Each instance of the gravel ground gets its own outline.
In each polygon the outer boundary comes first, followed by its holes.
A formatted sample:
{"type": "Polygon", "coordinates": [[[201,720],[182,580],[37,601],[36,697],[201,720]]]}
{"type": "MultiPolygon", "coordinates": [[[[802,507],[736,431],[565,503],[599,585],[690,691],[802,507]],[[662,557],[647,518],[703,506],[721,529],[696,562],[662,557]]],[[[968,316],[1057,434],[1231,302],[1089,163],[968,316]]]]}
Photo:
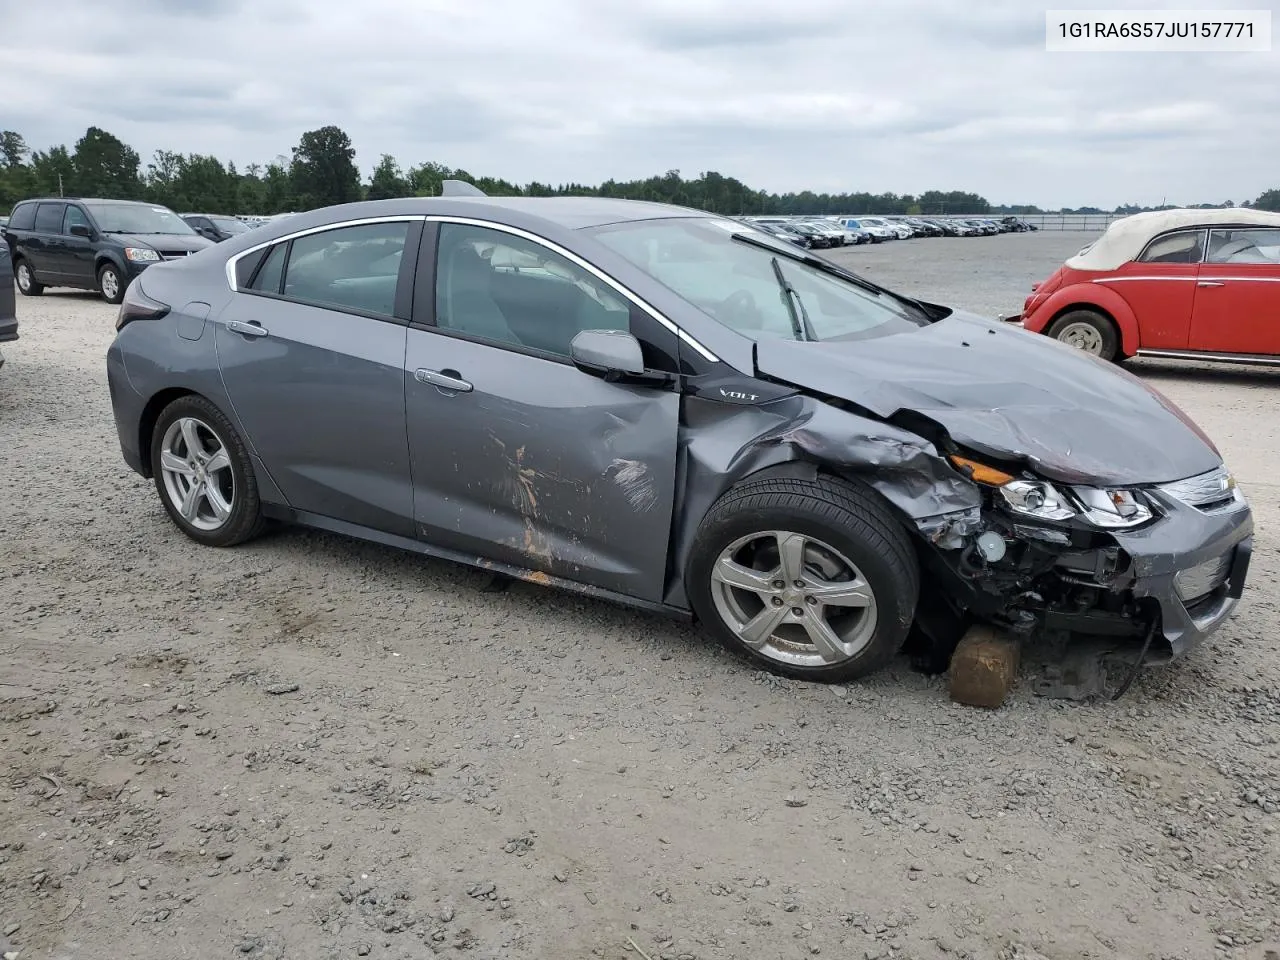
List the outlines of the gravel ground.
{"type": "MultiPolygon", "coordinates": [[[[1035,698],[1023,684],[997,713],[952,705],[941,681],[914,674],[904,662],[860,686],[827,688],[783,681],[744,668],[687,627],[522,583],[496,592],[481,573],[332,536],[290,529],[231,552],[198,548],[167,521],[152,489],[120,462],[102,364],[115,311],[87,294],[53,294],[20,303],[22,341],[5,345],[0,395],[0,953],[28,957],[414,958],[439,953],[481,958],[967,958],[971,960],[1256,957],[1280,943],[1280,683],[1277,530],[1280,373],[1136,363],[1214,435],[1254,502],[1260,530],[1250,588],[1235,620],[1185,662],[1146,673],[1122,702],[1084,705],[1035,698]]],[[[1042,233],[901,242],[837,253],[874,279],[988,314],[1010,310],[1086,236],[1042,233]]]]}

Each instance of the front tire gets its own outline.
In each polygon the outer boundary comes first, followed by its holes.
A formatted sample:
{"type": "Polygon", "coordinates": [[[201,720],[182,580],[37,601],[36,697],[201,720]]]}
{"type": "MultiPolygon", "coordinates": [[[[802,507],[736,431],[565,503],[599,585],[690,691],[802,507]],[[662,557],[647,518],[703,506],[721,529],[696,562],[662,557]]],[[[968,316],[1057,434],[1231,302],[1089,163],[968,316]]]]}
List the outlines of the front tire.
{"type": "Polygon", "coordinates": [[[1108,361],[1115,360],[1119,352],[1118,338],[1116,328],[1108,318],[1092,310],[1081,309],[1068,311],[1052,323],[1047,331],[1047,335],[1061,342],[1108,361]]]}
{"type": "Polygon", "coordinates": [[[100,269],[98,275],[98,286],[104,300],[111,304],[118,304],[122,302],[126,286],[118,268],[111,264],[105,264],[100,269]]]}
{"type": "Polygon", "coordinates": [[[228,419],[209,401],[193,394],[173,400],[159,415],[151,438],[151,465],[157,492],[172,521],[190,538],[206,546],[229,547],[250,540],[262,531],[264,524],[256,481],[247,449],[228,419]]]}
{"type": "Polygon", "coordinates": [[[34,274],[29,264],[23,259],[18,259],[15,264],[15,279],[18,290],[25,296],[32,297],[42,295],[45,289],[44,285],[35,280],[34,274]]]}
{"type": "Polygon", "coordinates": [[[861,678],[885,666],[902,647],[910,629],[919,592],[919,574],[914,552],[905,532],[872,490],[861,485],[821,476],[817,480],[769,479],[750,482],[729,491],[708,511],[695,538],[686,572],[686,589],[696,615],[728,650],[765,670],[810,682],[844,682],[861,678]]]}

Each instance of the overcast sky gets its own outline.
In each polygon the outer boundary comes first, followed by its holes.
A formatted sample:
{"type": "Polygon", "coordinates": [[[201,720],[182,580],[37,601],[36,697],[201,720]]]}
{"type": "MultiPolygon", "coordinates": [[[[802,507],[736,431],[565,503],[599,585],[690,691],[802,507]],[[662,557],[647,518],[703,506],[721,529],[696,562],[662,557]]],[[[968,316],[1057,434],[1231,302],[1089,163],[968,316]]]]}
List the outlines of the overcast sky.
{"type": "MultiPolygon", "coordinates": [[[[74,141],[93,123],[133,145],[147,162],[158,148],[214,154],[242,165],[288,154],[302,132],[333,122],[350,133],[365,175],[384,151],[408,165],[430,159],[522,183],[633,179],[677,168],[686,176],[713,169],[761,189],[917,193],[930,188],[973,190],[996,202],[1066,205],[1248,200],[1280,184],[1280,53],[1189,54],[1045,53],[1044,8],[1115,7],[1118,3],[1008,0],[304,0],[62,0],[40,3],[0,0],[0,127],[16,129],[37,149],[74,141]]],[[[1200,0],[1193,4],[1128,2],[1130,8],[1269,8],[1280,32],[1280,0],[1200,0]]]]}

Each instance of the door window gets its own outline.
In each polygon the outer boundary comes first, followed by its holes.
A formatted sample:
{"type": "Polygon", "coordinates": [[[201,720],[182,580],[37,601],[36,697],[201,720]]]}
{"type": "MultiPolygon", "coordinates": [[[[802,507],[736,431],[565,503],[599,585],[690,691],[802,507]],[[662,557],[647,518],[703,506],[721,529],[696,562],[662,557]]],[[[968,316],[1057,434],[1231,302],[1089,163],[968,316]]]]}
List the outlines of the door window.
{"type": "Polygon", "coordinates": [[[1256,228],[1252,229],[1217,229],[1211,230],[1207,262],[1218,264],[1235,263],[1280,265],[1280,228],[1256,228]]]}
{"type": "Polygon", "coordinates": [[[34,228],[37,232],[52,233],[58,233],[61,228],[66,204],[56,203],[41,203],[37,209],[34,228]]]}
{"type": "Polygon", "coordinates": [[[1139,258],[1140,263],[1165,263],[1186,264],[1199,263],[1203,254],[1204,231],[1196,230],[1170,234],[1153,240],[1139,258]]]}
{"type": "Polygon", "coordinates": [[[70,204],[66,209],[62,232],[70,235],[72,226],[78,226],[89,227],[88,220],[83,211],[78,207],[70,204]]]}
{"type": "Polygon", "coordinates": [[[300,237],[291,242],[284,278],[283,296],[320,305],[393,318],[402,257],[410,225],[403,221],[343,227],[300,237]]]}
{"type": "Polygon", "coordinates": [[[568,359],[572,340],[581,331],[593,329],[624,330],[643,336],[632,328],[630,304],[611,287],[580,266],[540,244],[498,230],[444,222],[440,230],[436,290],[436,325],[442,329],[517,348],[568,359]]]}

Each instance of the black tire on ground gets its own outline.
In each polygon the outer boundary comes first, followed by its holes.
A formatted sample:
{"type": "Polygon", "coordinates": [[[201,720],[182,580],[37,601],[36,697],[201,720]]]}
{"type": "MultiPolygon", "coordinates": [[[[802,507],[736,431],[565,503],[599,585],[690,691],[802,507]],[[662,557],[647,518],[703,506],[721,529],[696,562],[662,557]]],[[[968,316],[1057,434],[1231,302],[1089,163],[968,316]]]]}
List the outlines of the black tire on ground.
{"type": "Polygon", "coordinates": [[[118,268],[111,264],[105,264],[99,269],[97,277],[98,281],[98,288],[105,301],[111,304],[118,304],[122,302],[127,285],[118,268]]]}
{"type": "Polygon", "coordinates": [[[1109,318],[1092,310],[1080,309],[1069,311],[1053,322],[1046,332],[1048,336],[1079,348],[1081,342],[1096,343],[1097,349],[1087,350],[1105,360],[1115,360],[1119,355],[1119,337],[1115,326],[1109,318]]]}
{"type": "Polygon", "coordinates": [[[686,569],[686,590],[697,619],[731,652],[768,671],[811,682],[847,682],[870,674],[886,665],[902,648],[910,630],[919,593],[919,572],[914,550],[905,531],[875,491],[858,483],[822,476],[814,480],[782,478],[750,481],[727,492],[712,506],[699,527],[686,569]],[[777,530],[794,532],[824,543],[850,560],[873,590],[877,608],[875,629],[866,645],[846,660],[818,665],[796,665],[766,655],[741,640],[720,614],[713,596],[713,570],[722,552],[743,537],[777,530]]]}
{"type": "Polygon", "coordinates": [[[229,421],[216,406],[206,399],[196,395],[187,395],[174,400],[158,416],[150,442],[150,459],[155,486],[162,503],[172,520],[188,537],[206,546],[229,547],[251,540],[262,532],[266,524],[249,454],[242,440],[229,421]],[[182,418],[193,418],[212,434],[229,458],[233,482],[230,513],[224,522],[214,530],[204,530],[190,523],[173,503],[166,487],[162,461],[162,446],[165,435],[171,425],[182,418]]]}
{"type": "Polygon", "coordinates": [[[44,285],[36,281],[30,266],[24,259],[18,258],[14,263],[15,282],[20,293],[26,296],[41,296],[45,289],[44,285]]]}

